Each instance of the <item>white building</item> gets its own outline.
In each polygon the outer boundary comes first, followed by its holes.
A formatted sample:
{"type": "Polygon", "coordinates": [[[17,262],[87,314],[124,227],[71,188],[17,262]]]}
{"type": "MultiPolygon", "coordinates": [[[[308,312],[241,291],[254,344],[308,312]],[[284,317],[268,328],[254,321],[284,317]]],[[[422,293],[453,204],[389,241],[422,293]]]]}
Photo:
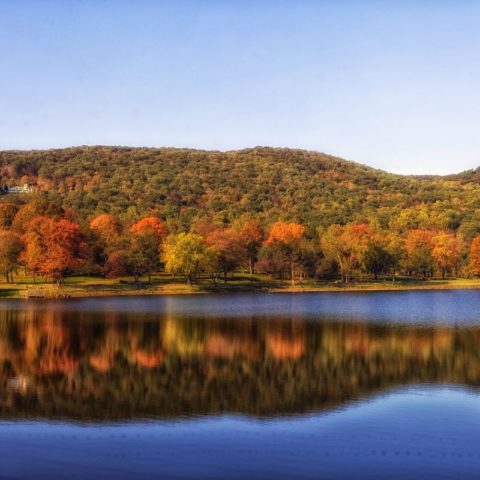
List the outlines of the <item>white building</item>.
{"type": "Polygon", "coordinates": [[[22,185],[24,186],[18,186],[8,187],[6,193],[29,193],[33,190],[31,186],[27,184],[22,185]]]}

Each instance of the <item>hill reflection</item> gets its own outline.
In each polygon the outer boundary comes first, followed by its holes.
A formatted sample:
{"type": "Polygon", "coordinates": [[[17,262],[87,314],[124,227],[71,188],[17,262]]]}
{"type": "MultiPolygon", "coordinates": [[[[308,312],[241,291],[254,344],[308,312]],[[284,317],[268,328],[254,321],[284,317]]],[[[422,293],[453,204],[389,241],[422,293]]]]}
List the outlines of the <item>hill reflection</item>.
{"type": "Polygon", "coordinates": [[[478,351],[480,327],[461,327],[380,326],[367,323],[309,322],[294,318],[290,320],[188,318],[129,313],[40,311],[32,310],[0,311],[0,417],[5,418],[66,418],[98,421],[155,417],[174,418],[184,416],[230,412],[257,415],[274,415],[323,410],[396,386],[424,382],[480,386],[480,358],[478,351]]]}

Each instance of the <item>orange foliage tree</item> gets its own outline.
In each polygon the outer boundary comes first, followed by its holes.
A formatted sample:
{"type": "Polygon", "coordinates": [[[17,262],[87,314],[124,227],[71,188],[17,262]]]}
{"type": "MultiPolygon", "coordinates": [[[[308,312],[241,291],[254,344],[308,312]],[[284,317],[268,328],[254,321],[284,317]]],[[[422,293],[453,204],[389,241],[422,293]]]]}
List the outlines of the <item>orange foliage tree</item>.
{"type": "Polygon", "coordinates": [[[353,266],[362,270],[366,270],[366,261],[368,253],[375,242],[375,239],[372,231],[369,225],[364,223],[354,223],[346,226],[342,236],[342,240],[346,245],[352,256],[353,266]]]}
{"type": "Polygon", "coordinates": [[[26,246],[24,257],[27,265],[32,271],[53,277],[52,278],[54,282],[61,283],[67,270],[81,265],[86,262],[87,254],[87,245],[85,241],[78,225],[64,219],[58,220],[40,216],[33,219],[30,223],[24,238],[26,246]]]}
{"type": "Polygon", "coordinates": [[[258,255],[264,236],[263,228],[258,220],[254,219],[250,219],[243,224],[240,230],[240,238],[244,247],[245,247],[248,257],[249,270],[251,275],[254,273],[254,263],[256,262],[258,255]]]}
{"type": "Polygon", "coordinates": [[[408,232],[405,244],[405,248],[407,256],[406,266],[408,270],[413,271],[424,276],[433,274],[434,264],[433,250],[434,246],[434,237],[436,236],[436,232],[430,230],[418,229],[413,229],[408,232]]]}
{"type": "Polygon", "coordinates": [[[446,232],[442,232],[432,238],[433,244],[433,248],[432,253],[434,260],[441,272],[442,278],[445,278],[446,273],[450,271],[456,271],[460,259],[461,249],[461,240],[452,233],[446,232]]]}
{"type": "Polygon", "coordinates": [[[130,228],[130,232],[134,234],[138,234],[151,233],[157,238],[159,242],[162,242],[165,237],[167,233],[167,229],[165,223],[156,217],[145,217],[136,223],[130,228]]]}
{"type": "Polygon", "coordinates": [[[266,244],[271,246],[276,245],[286,254],[289,260],[290,266],[291,284],[295,285],[295,263],[296,257],[300,248],[300,243],[305,234],[305,228],[300,224],[293,222],[288,223],[278,222],[273,224],[271,228],[267,239],[266,244]]]}
{"type": "Polygon", "coordinates": [[[90,226],[91,230],[95,232],[103,243],[107,246],[111,244],[119,235],[119,226],[117,220],[112,215],[106,214],[101,214],[96,217],[90,222],[90,226]]]}
{"type": "Polygon", "coordinates": [[[26,229],[26,231],[23,237],[25,245],[25,248],[21,256],[21,258],[25,266],[33,275],[33,280],[35,284],[36,275],[40,273],[41,268],[41,264],[45,250],[45,245],[43,239],[44,232],[43,229],[43,223],[46,218],[44,217],[38,217],[35,219],[31,220],[26,229]]]}
{"type": "Polygon", "coordinates": [[[27,228],[32,221],[38,214],[35,205],[31,204],[24,205],[18,210],[12,223],[12,229],[22,234],[25,233],[27,228]]]}
{"type": "Polygon", "coordinates": [[[470,251],[469,261],[470,267],[472,271],[476,276],[480,276],[480,234],[479,236],[474,237],[471,244],[470,251]]]}

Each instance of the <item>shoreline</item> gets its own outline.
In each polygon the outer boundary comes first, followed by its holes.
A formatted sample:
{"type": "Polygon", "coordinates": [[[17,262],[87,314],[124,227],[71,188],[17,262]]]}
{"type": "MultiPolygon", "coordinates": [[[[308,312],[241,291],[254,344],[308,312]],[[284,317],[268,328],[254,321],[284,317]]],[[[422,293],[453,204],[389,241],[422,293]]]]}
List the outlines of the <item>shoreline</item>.
{"type": "Polygon", "coordinates": [[[145,283],[140,286],[123,281],[110,281],[102,279],[95,279],[81,280],[72,277],[63,286],[57,287],[50,284],[34,284],[23,282],[15,284],[0,284],[0,298],[9,299],[54,299],[135,296],[190,295],[216,295],[240,293],[329,293],[425,291],[430,290],[453,290],[480,289],[480,279],[424,280],[425,281],[399,280],[394,283],[390,281],[367,281],[341,285],[332,282],[319,284],[307,283],[291,286],[288,282],[274,281],[258,281],[254,282],[235,279],[226,284],[195,283],[190,286],[184,283],[166,282],[157,281],[151,284],[145,283]]]}

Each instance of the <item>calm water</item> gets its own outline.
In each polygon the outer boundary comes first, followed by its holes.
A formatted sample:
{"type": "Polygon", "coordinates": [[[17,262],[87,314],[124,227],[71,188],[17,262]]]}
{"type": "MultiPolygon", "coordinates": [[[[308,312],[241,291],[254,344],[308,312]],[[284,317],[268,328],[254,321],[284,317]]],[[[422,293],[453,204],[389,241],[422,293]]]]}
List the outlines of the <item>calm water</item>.
{"type": "Polygon", "coordinates": [[[219,478],[480,478],[480,291],[444,291],[347,294],[264,294],[217,296],[117,298],[43,302],[1,301],[0,306],[0,478],[219,478]]]}

